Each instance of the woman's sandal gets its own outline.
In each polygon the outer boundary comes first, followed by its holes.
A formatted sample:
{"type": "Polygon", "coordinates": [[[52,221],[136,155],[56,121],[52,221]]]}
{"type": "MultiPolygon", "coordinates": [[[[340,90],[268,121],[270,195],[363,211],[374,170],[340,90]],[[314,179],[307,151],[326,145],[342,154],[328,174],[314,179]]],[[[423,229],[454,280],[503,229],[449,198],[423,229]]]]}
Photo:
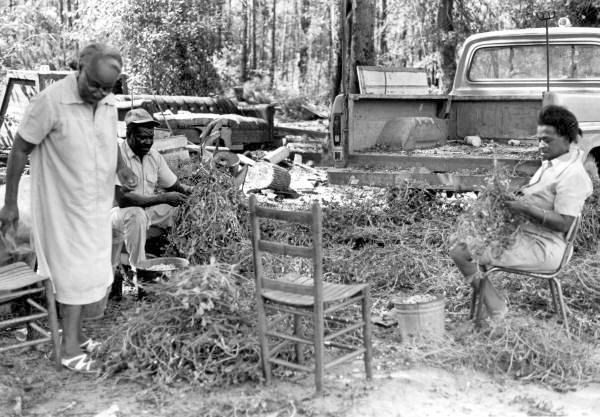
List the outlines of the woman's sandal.
{"type": "Polygon", "coordinates": [[[62,358],[61,363],[64,367],[70,370],[75,372],[93,374],[97,374],[99,370],[96,366],[96,362],[90,358],[88,354],[84,353],[70,358],[62,358]]]}
{"type": "Polygon", "coordinates": [[[81,349],[88,353],[91,353],[98,349],[102,344],[101,342],[94,341],[93,339],[89,338],[84,342],[79,345],[81,349]]]}

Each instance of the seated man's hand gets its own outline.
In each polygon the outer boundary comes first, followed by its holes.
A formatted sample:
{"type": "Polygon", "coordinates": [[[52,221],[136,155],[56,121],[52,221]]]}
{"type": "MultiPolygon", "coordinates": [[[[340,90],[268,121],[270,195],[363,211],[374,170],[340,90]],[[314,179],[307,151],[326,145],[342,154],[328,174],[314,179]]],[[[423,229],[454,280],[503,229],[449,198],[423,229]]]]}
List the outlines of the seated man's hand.
{"type": "Polygon", "coordinates": [[[168,192],[164,194],[163,193],[164,202],[172,206],[178,206],[182,204],[187,200],[187,196],[184,194],[179,192],[171,191],[173,192],[168,192]]]}
{"type": "Polygon", "coordinates": [[[514,200],[516,201],[512,201],[506,202],[507,207],[511,212],[516,214],[521,213],[527,214],[530,206],[530,204],[525,201],[521,200],[514,200]]]}
{"type": "Polygon", "coordinates": [[[193,193],[194,188],[193,186],[189,186],[185,184],[181,184],[182,190],[185,194],[189,195],[193,193]]]}

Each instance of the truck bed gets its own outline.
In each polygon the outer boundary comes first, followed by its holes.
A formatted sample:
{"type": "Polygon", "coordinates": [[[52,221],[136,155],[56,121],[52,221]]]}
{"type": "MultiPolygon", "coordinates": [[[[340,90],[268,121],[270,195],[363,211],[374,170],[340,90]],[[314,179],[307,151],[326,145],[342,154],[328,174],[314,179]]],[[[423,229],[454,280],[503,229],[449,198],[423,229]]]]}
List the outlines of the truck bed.
{"type": "Polygon", "coordinates": [[[511,177],[515,187],[522,186],[540,165],[537,142],[533,140],[527,140],[515,145],[494,141],[484,141],[481,147],[474,147],[461,141],[452,141],[440,147],[407,151],[378,147],[369,148],[349,155],[348,166],[328,169],[328,177],[331,184],[348,185],[391,186],[409,183],[414,187],[466,191],[479,190],[485,183],[486,179],[492,172],[495,163],[506,170],[511,177]]]}
{"type": "Polygon", "coordinates": [[[465,143],[464,141],[450,141],[445,145],[436,147],[406,151],[384,146],[377,146],[354,152],[358,154],[376,154],[376,153],[437,158],[451,158],[458,157],[481,158],[504,158],[530,160],[539,159],[537,140],[520,141],[520,145],[509,145],[504,141],[500,141],[483,140],[481,147],[474,147],[465,143]]]}

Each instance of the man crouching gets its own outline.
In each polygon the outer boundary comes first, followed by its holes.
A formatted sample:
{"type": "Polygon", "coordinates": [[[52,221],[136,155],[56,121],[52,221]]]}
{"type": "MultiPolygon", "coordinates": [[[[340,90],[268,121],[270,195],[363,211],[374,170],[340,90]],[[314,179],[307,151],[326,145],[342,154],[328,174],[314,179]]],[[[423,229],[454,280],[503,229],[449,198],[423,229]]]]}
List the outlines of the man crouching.
{"type": "Polygon", "coordinates": [[[129,256],[130,265],[135,268],[146,258],[145,247],[147,231],[151,225],[164,229],[172,227],[173,215],[176,207],[184,203],[192,191],[192,187],[180,183],[161,154],[152,147],[154,139],[154,127],[159,125],[146,110],[141,108],[131,110],[124,116],[127,130],[126,140],[119,144],[125,162],[140,179],[137,187],[130,191],[126,191],[117,183],[115,189],[115,196],[118,207],[112,208],[111,219],[113,231],[113,245],[112,256],[113,268],[117,267],[120,257],[120,250],[123,241],[129,256]],[[157,187],[165,191],[157,194],[157,187]]]}

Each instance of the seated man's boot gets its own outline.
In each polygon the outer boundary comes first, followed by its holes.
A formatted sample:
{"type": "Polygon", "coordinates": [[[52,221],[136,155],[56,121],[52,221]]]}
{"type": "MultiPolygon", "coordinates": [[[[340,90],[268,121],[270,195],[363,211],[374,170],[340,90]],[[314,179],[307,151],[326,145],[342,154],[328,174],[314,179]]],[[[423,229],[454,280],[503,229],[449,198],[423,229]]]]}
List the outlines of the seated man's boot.
{"type": "Polygon", "coordinates": [[[122,291],[123,279],[121,270],[118,266],[114,274],[114,278],[109,295],[109,299],[113,299],[116,301],[120,301],[122,298],[122,291]]]}

